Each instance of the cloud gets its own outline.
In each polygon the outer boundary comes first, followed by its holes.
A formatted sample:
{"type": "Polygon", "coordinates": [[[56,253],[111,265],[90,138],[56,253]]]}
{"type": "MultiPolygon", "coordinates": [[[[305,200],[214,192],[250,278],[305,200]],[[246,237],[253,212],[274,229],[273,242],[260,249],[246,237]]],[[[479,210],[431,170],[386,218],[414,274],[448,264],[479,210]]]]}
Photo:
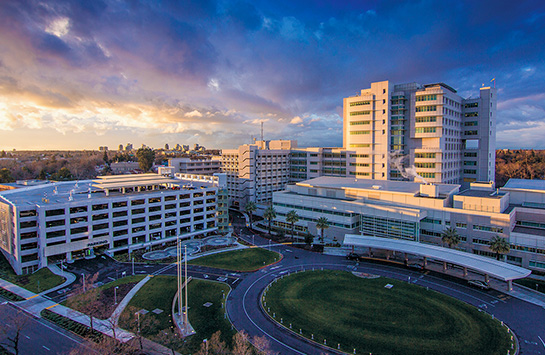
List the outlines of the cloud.
{"type": "Polygon", "coordinates": [[[212,147],[235,147],[260,134],[260,122],[265,121],[266,138],[299,139],[299,145],[340,145],[342,141],[342,98],[354,94],[374,81],[389,80],[394,83],[443,81],[455,88],[465,97],[478,95],[480,86],[495,76],[498,89],[498,148],[515,143],[508,134],[523,134],[527,146],[545,148],[539,134],[545,135],[544,117],[545,46],[545,10],[536,3],[497,1],[459,1],[447,5],[431,0],[414,2],[384,1],[348,2],[285,1],[272,3],[247,1],[225,2],[213,0],[189,1],[145,1],[106,0],[84,1],[53,0],[45,2],[0,1],[0,142],[20,142],[22,148],[33,130],[48,131],[46,144],[57,143],[59,148],[92,148],[98,145],[116,145],[115,139],[163,147],[166,138],[173,143],[198,143],[212,147]]]}

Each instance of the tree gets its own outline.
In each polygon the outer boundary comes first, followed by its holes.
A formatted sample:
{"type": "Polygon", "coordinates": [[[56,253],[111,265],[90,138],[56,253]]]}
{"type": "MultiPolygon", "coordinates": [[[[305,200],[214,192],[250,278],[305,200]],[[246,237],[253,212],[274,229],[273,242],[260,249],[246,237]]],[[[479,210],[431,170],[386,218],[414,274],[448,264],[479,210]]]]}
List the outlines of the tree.
{"type": "Polygon", "coordinates": [[[67,299],[67,306],[73,309],[85,314],[89,317],[91,330],[94,330],[93,323],[94,318],[101,312],[104,305],[98,301],[99,291],[93,286],[98,277],[98,272],[92,276],[82,279],[81,285],[77,288],[72,296],[67,299]]]}
{"type": "Polygon", "coordinates": [[[509,253],[510,249],[510,245],[508,241],[506,239],[496,235],[489,242],[489,247],[492,252],[496,253],[496,259],[500,261],[500,255],[509,253]]]}
{"type": "Polygon", "coordinates": [[[230,350],[227,346],[225,342],[221,340],[221,331],[217,331],[205,342],[202,343],[200,349],[195,355],[225,355],[230,354],[230,350]]]}
{"type": "Polygon", "coordinates": [[[4,169],[0,169],[0,182],[3,183],[7,183],[15,181],[15,179],[13,178],[10,170],[6,168],[2,168],[4,169]]]}
{"type": "Polygon", "coordinates": [[[0,327],[0,335],[4,335],[5,338],[3,342],[0,343],[0,348],[5,347],[10,348],[14,354],[18,355],[20,350],[19,345],[23,330],[29,325],[29,317],[19,310],[10,310],[6,319],[6,323],[10,325],[10,327],[4,326],[0,327]]]}
{"type": "Polygon", "coordinates": [[[292,240],[294,240],[294,226],[299,220],[299,216],[298,216],[296,211],[294,210],[292,210],[288,212],[286,216],[286,221],[291,224],[291,232],[292,240]]]}
{"type": "Polygon", "coordinates": [[[167,142],[164,147],[165,150],[169,150],[169,145],[167,142]]]}
{"type": "Polygon", "coordinates": [[[269,206],[265,211],[263,216],[268,222],[268,232],[270,235],[271,231],[271,226],[272,220],[276,218],[276,211],[273,206],[269,206]]]}
{"type": "Polygon", "coordinates": [[[326,217],[320,217],[317,222],[316,227],[316,228],[320,230],[320,239],[323,243],[324,239],[324,235],[323,235],[325,228],[326,230],[329,226],[329,223],[326,217]]]}
{"type": "Polygon", "coordinates": [[[446,243],[448,246],[450,248],[459,244],[460,242],[460,237],[455,227],[449,227],[443,231],[441,237],[442,243],[446,243]]]}
{"type": "Polygon", "coordinates": [[[63,167],[56,173],[55,173],[51,176],[52,180],[64,181],[68,181],[73,179],[73,176],[69,169],[67,167],[63,167]]]}
{"type": "Polygon", "coordinates": [[[110,164],[107,151],[104,151],[103,158],[104,163],[107,165],[109,165],[110,164]]]}
{"type": "Polygon", "coordinates": [[[233,348],[231,353],[234,355],[252,355],[252,350],[251,346],[249,342],[248,335],[245,331],[241,331],[234,335],[233,340],[233,348]]]}
{"type": "Polygon", "coordinates": [[[143,148],[139,148],[136,153],[136,157],[137,157],[140,169],[144,171],[144,172],[148,172],[151,168],[155,159],[155,153],[151,148],[145,147],[143,148]]]}
{"type": "MultiPolygon", "coordinates": [[[[123,311],[119,320],[119,323],[122,328],[127,330],[137,335],[138,340],[140,349],[144,348],[143,347],[142,342],[142,330],[146,334],[155,333],[158,329],[160,324],[156,317],[152,316],[149,314],[139,314],[140,309],[134,306],[127,306],[124,311],[123,311]]],[[[161,340],[166,340],[167,336],[163,334],[162,336],[160,331],[156,337],[165,338],[161,340]]],[[[163,344],[167,343],[161,342],[163,344]]]]}
{"type": "Polygon", "coordinates": [[[255,203],[251,201],[250,200],[247,204],[246,203],[245,210],[248,214],[250,219],[250,229],[252,228],[253,216],[253,211],[254,213],[257,209],[257,207],[255,203]]]}

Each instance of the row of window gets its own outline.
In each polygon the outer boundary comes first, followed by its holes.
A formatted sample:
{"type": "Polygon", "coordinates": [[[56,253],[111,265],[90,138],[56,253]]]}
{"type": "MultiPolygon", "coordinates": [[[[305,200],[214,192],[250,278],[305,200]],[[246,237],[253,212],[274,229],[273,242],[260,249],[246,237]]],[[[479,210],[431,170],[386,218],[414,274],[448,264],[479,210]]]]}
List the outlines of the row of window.
{"type": "Polygon", "coordinates": [[[355,112],[350,112],[350,116],[352,116],[367,115],[371,114],[371,111],[353,111],[355,112]]]}
{"type": "Polygon", "coordinates": [[[416,102],[425,101],[432,101],[437,99],[437,95],[435,94],[429,94],[427,95],[422,95],[416,96],[416,102]]]}
{"type": "Polygon", "coordinates": [[[432,159],[436,158],[436,153],[415,153],[415,158],[419,158],[432,159]]]}
{"type": "Polygon", "coordinates": [[[427,163],[415,163],[415,167],[420,168],[434,168],[436,167],[436,163],[429,163],[425,162],[427,163]]]}
{"type": "Polygon", "coordinates": [[[367,135],[371,133],[371,131],[350,131],[350,135],[367,135]]]}
{"type": "Polygon", "coordinates": [[[416,128],[415,129],[415,133],[436,133],[436,127],[418,127],[416,128]]]}
{"type": "Polygon", "coordinates": [[[532,222],[526,221],[516,221],[516,225],[521,226],[536,228],[545,229],[545,223],[532,222]]]}
{"type": "Polygon", "coordinates": [[[416,117],[415,120],[416,123],[436,122],[438,117],[434,116],[425,116],[423,117],[416,117]]]}
{"type": "Polygon", "coordinates": [[[350,105],[352,107],[357,106],[368,105],[372,102],[368,101],[358,101],[354,102],[351,102],[350,105]]]}
{"type": "Polygon", "coordinates": [[[468,112],[470,113],[465,113],[464,116],[467,117],[478,117],[478,112],[468,112]]]}
{"type": "Polygon", "coordinates": [[[354,121],[349,123],[351,124],[349,125],[366,125],[371,123],[371,121],[354,121]]]}
{"type": "Polygon", "coordinates": [[[350,154],[350,158],[369,158],[369,155],[367,154],[350,154]]]}
{"type": "Polygon", "coordinates": [[[431,105],[427,106],[422,106],[416,107],[416,112],[428,112],[437,111],[437,106],[435,105],[431,105]]]}
{"type": "Polygon", "coordinates": [[[277,202],[273,202],[275,206],[282,207],[291,208],[295,210],[302,210],[315,212],[327,214],[336,215],[346,217],[352,217],[353,215],[354,214],[338,211],[326,210],[322,209],[309,207],[305,206],[299,206],[290,204],[286,204],[277,202]]]}

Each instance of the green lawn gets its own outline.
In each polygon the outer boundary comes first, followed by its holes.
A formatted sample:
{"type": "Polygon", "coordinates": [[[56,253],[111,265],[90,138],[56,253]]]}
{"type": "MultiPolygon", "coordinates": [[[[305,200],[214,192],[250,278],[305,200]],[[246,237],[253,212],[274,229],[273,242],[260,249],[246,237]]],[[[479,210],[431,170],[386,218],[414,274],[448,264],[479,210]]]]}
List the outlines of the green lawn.
{"type": "Polygon", "coordinates": [[[236,250],[209,255],[189,261],[188,263],[196,265],[206,266],[236,271],[254,271],[260,268],[273,263],[281,259],[281,254],[261,248],[248,248],[246,249],[236,250]]]}
{"type": "Polygon", "coordinates": [[[41,292],[61,284],[65,279],[59,275],[53,274],[48,268],[43,268],[32,274],[24,275],[16,275],[6,259],[1,252],[0,254],[0,278],[23,287],[32,292],[37,293],[41,292]]]}
{"type": "MultiPolygon", "coordinates": [[[[216,282],[193,279],[189,284],[188,292],[189,308],[189,321],[195,330],[196,334],[186,338],[186,347],[182,353],[198,351],[203,339],[209,339],[213,333],[219,330],[223,333],[221,338],[229,344],[234,333],[228,320],[224,316],[222,292],[226,297],[230,289],[227,285],[216,282]],[[209,307],[202,306],[208,302],[213,304],[209,307]]],[[[146,309],[151,312],[140,317],[141,324],[145,322],[145,317],[150,317],[154,319],[152,326],[142,327],[142,334],[147,337],[152,336],[161,330],[171,328],[171,308],[174,296],[177,290],[176,278],[172,276],[155,276],[143,286],[131,301],[128,308],[132,306],[132,310],[137,309],[146,309]],[[150,313],[157,308],[164,311],[159,314],[150,313]]],[[[135,319],[124,312],[119,324],[126,329],[132,329],[131,325],[127,323],[127,319],[135,319]]]]}
{"type": "Polygon", "coordinates": [[[367,279],[359,278],[347,272],[337,271],[314,271],[294,274],[279,280],[271,286],[265,297],[266,309],[270,306],[270,316],[274,313],[277,321],[283,318],[283,325],[288,326],[292,322],[292,329],[298,332],[302,329],[303,335],[310,338],[313,333],[315,341],[322,343],[326,339],[328,345],[336,347],[339,342],[342,350],[352,354],[354,347],[358,354],[440,354],[444,355],[497,354],[506,354],[511,345],[507,331],[499,323],[477,309],[462,302],[436,292],[424,288],[388,278],[367,279]],[[394,285],[391,289],[384,288],[386,284],[394,285]]]}

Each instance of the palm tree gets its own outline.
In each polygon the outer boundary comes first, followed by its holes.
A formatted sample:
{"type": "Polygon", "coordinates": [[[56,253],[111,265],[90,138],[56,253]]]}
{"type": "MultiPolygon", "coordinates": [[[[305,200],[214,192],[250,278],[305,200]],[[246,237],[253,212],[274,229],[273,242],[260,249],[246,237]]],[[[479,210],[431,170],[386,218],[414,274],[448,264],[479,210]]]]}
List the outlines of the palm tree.
{"type": "Polygon", "coordinates": [[[289,223],[291,223],[291,230],[292,240],[294,240],[294,224],[298,222],[299,220],[299,216],[298,216],[296,211],[294,210],[292,210],[288,212],[286,216],[286,221],[289,223]]]}
{"type": "Polygon", "coordinates": [[[269,206],[265,211],[263,216],[267,221],[268,219],[268,233],[271,234],[271,226],[272,220],[276,218],[276,212],[273,206],[269,206]]]}
{"type": "Polygon", "coordinates": [[[509,253],[510,249],[510,245],[508,241],[504,238],[500,237],[496,235],[489,242],[489,247],[491,251],[496,253],[496,259],[500,261],[500,255],[509,253]]]}
{"type": "Polygon", "coordinates": [[[320,238],[322,242],[324,241],[324,237],[323,236],[324,230],[328,228],[329,227],[329,223],[326,217],[320,217],[317,222],[316,227],[318,229],[320,229],[320,238]]]}
{"type": "Polygon", "coordinates": [[[447,244],[450,249],[453,246],[455,246],[460,243],[460,237],[455,227],[450,227],[443,231],[442,234],[442,242],[447,244]]]}
{"type": "Polygon", "coordinates": [[[246,204],[245,209],[245,210],[248,214],[250,219],[250,229],[252,228],[253,216],[253,212],[257,210],[257,207],[255,203],[251,201],[250,201],[246,204]]]}

